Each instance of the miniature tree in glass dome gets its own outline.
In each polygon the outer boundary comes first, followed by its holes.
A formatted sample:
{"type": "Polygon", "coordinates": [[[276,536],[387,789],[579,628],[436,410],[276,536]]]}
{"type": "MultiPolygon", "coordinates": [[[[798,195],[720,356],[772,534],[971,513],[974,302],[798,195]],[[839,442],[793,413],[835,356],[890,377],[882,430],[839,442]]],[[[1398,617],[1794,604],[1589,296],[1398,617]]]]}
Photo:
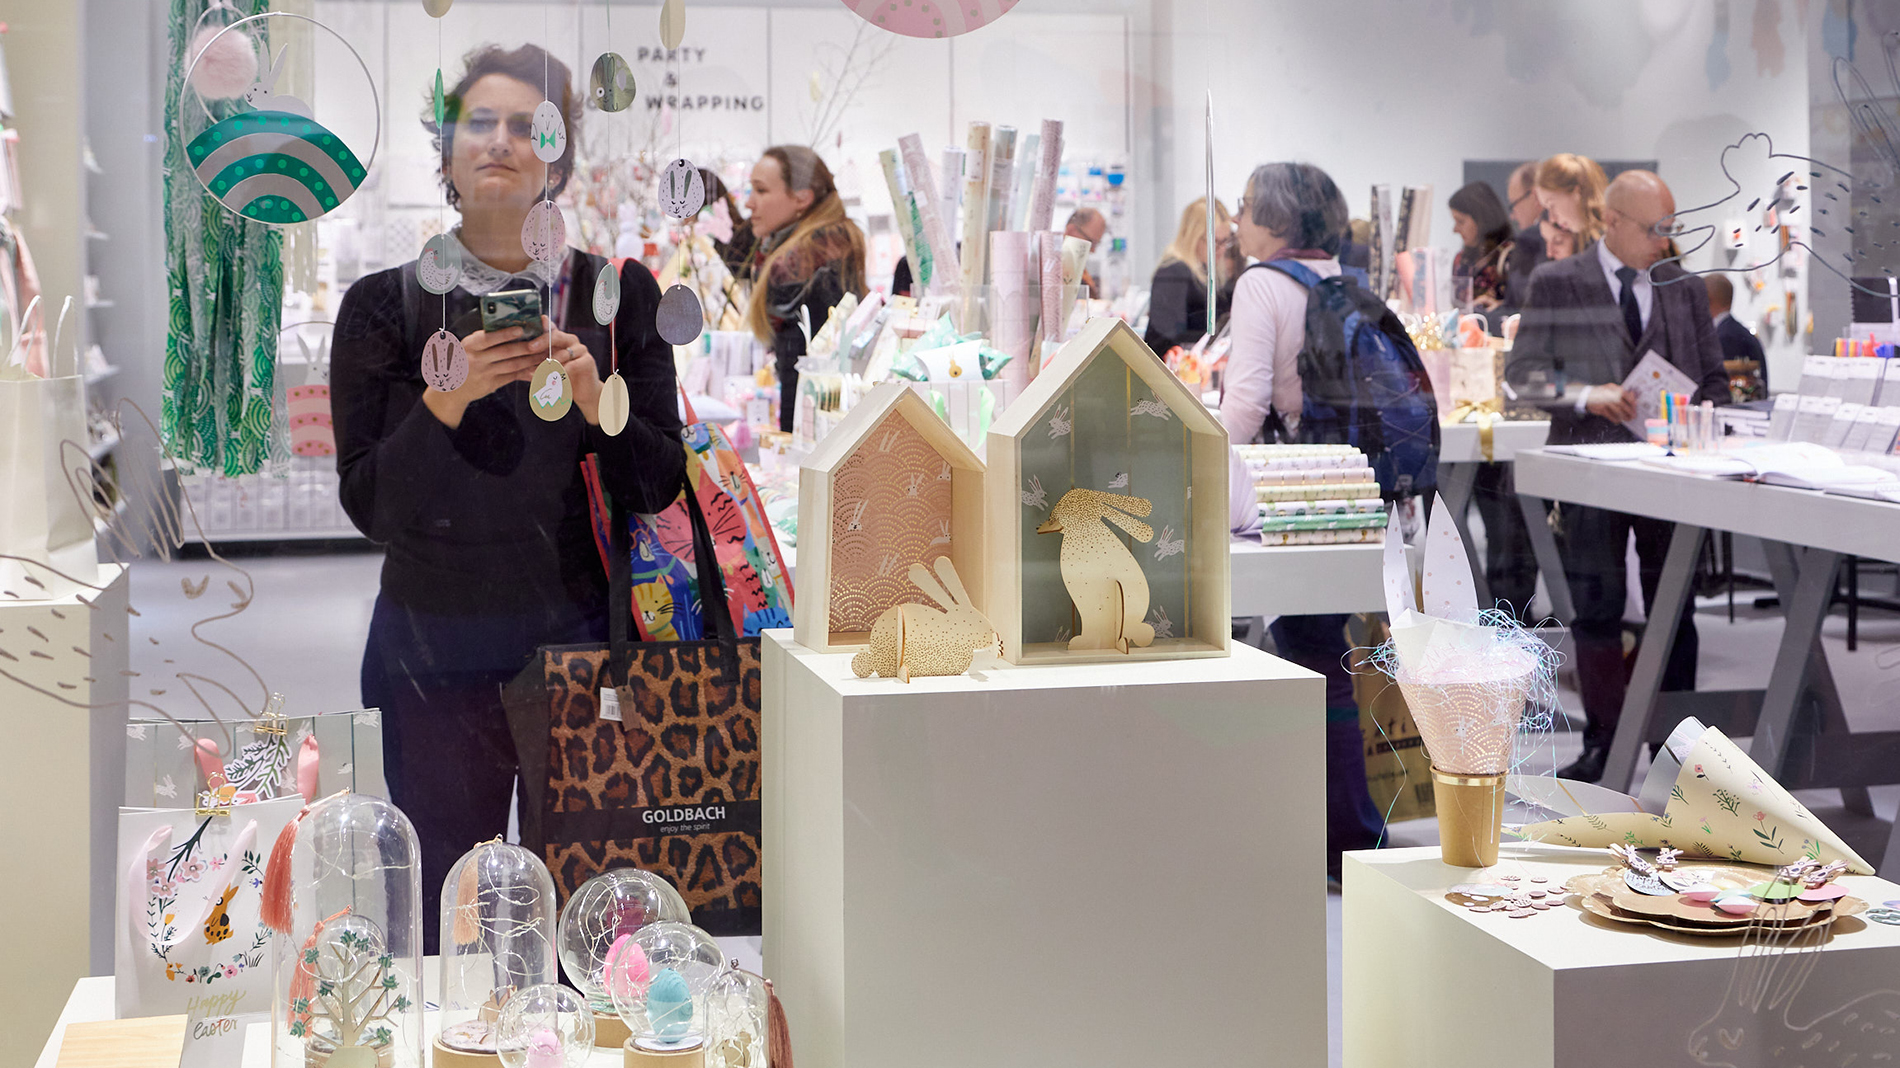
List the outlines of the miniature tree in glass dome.
{"type": "Polygon", "coordinates": [[[496,1030],[502,1064],[509,1068],[581,1068],[595,1050],[594,1015],[582,996],[561,984],[544,984],[519,990],[501,1011],[496,1030]]]}
{"type": "Polygon", "coordinates": [[[716,982],[728,967],[720,949],[711,936],[687,923],[660,921],[647,925],[629,937],[617,940],[606,963],[605,985],[630,1036],[624,1046],[627,1068],[704,1068],[707,1062],[708,1000],[716,982]]]}
{"type": "Polygon", "coordinates": [[[441,916],[440,959],[441,973],[439,1030],[432,1055],[435,1068],[491,1068],[498,1064],[497,1026],[502,1012],[516,992],[557,980],[554,940],[554,885],[547,868],[530,850],[496,841],[480,844],[451,867],[444,884],[445,903],[441,916]]]}
{"type": "Polygon", "coordinates": [[[681,896],[664,878],[638,869],[624,868],[606,871],[582,884],[570,897],[559,919],[558,945],[561,962],[568,977],[582,993],[596,1014],[596,1043],[602,1047],[619,1048],[628,1036],[604,983],[605,963],[614,944],[636,933],[649,923],[664,920],[686,923],[691,917],[681,896]]]}
{"type": "Polygon", "coordinates": [[[275,930],[272,1068],[422,1068],[420,864],[417,838],[405,816],[383,799],[345,793],[316,802],[281,835],[269,862],[262,909],[264,922],[275,930]]]}

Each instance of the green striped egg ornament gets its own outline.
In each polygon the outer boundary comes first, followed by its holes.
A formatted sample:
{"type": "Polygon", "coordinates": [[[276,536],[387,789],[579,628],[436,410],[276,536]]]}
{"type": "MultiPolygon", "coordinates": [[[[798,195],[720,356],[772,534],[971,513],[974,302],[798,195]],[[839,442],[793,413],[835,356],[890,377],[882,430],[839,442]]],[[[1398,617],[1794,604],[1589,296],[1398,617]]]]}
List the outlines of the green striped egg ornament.
{"type": "Polygon", "coordinates": [[[226,118],[205,129],[187,145],[188,158],[198,177],[220,202],[239,215],[267,223],[288,224],[315,219],[337,208],[364,181],[365,167],[339,136],[307,117],[280,111],[253,111],[226,118]]]}

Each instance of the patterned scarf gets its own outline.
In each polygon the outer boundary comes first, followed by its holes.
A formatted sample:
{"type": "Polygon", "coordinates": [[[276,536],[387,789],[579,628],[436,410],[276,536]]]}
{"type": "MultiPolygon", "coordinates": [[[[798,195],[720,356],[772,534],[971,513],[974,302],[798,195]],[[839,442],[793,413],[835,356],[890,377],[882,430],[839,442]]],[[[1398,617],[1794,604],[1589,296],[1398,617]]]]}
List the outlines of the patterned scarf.
{"type": "MultiPolygon", "coordinates": [[[[187,91],[182,79],[190,58],[185,53],[206,0],[172,0],[163,134],[167,279],[170,313],[163,374],[161,428],[168,452],[186,472],[208,471],[234,477],[265,469],[284,472],[290,454],[279,402],[275,368],[283,292],[282,236],[276,227],[233,214],[205,191],[185,159],[184,146],[210,123],[248,107],[242,100],[205,101],[212,114],[208,119],[196,93],[187,91]]],[[[270,0],[247,0],[250,14],[271,10],[270,0]]],[[[244,28],[255,36],[265,28],[254,23],[244,28]]]]}

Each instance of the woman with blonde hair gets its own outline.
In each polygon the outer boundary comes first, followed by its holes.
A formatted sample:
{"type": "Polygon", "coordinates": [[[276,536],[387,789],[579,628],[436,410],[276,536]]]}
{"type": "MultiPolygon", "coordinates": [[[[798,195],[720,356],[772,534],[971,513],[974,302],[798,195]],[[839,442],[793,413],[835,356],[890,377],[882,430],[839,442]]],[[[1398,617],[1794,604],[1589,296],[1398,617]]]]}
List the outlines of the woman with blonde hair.
{"type": "MultiPolygon", "coordinates": [[[[1190,203],[1182,213],[1176,235],[1166,249],[1153,277],[1148,324],[1143,338],[1154,352],[1164,355],[1175,346],[1190,347],[1207,332],[1207,201],[1205,196],[1190,203]]],[[[1216,316],[1224,319],[1231,305],[1233,280],[1238,273],[1239,262],[1232,218],[1218,199],[1214,206],[1216,246],[1216,316]]]]}
{"type": "Polygon", "coordinates": [[[753,283],[746,321],[753,334],[771,347],[776,359],[780,383],[780,429],[789,432],[796,407],[797,361],[805,354],[808,338],[801,326],[801,308],[814,335],[846,293],[865,294],[865,240],[859,228],[848,218],[830,170],[816,153],[804,146],[786,145],[767,148],[753,169],[746,206],[758,246],[744,275],[753,283]]]}
{"type": "MultiPolygon", "coordinates": [[[[1604,195],[1608,183],[1605,173],[1597,163],[1584,156],[1568,153],[1559,153],[1543,161],[1537,171],[1535,192],[1550,222],[1560,229],[1574,236],[1574,249],[1579,250],[1599,239],[1604,231],[1604,195]]],[[[1552,251],[1550,259],[1560,258],[1552,251]]]]}

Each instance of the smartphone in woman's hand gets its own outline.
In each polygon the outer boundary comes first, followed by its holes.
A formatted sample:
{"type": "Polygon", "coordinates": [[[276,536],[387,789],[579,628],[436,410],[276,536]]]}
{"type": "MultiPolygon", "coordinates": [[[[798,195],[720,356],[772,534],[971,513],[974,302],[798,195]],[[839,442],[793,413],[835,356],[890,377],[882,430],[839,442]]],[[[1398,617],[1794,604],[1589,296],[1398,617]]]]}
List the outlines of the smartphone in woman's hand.
{"type": "Polygon", "coordinates": [[[510,327],[520,327],[523,331],[518,340],[528,340],[538,337],[543,333],[540,291],[533,289],[519,289],[492,293],[481,297],[481,311],[484,331],[491,334],[510,327]]]}

